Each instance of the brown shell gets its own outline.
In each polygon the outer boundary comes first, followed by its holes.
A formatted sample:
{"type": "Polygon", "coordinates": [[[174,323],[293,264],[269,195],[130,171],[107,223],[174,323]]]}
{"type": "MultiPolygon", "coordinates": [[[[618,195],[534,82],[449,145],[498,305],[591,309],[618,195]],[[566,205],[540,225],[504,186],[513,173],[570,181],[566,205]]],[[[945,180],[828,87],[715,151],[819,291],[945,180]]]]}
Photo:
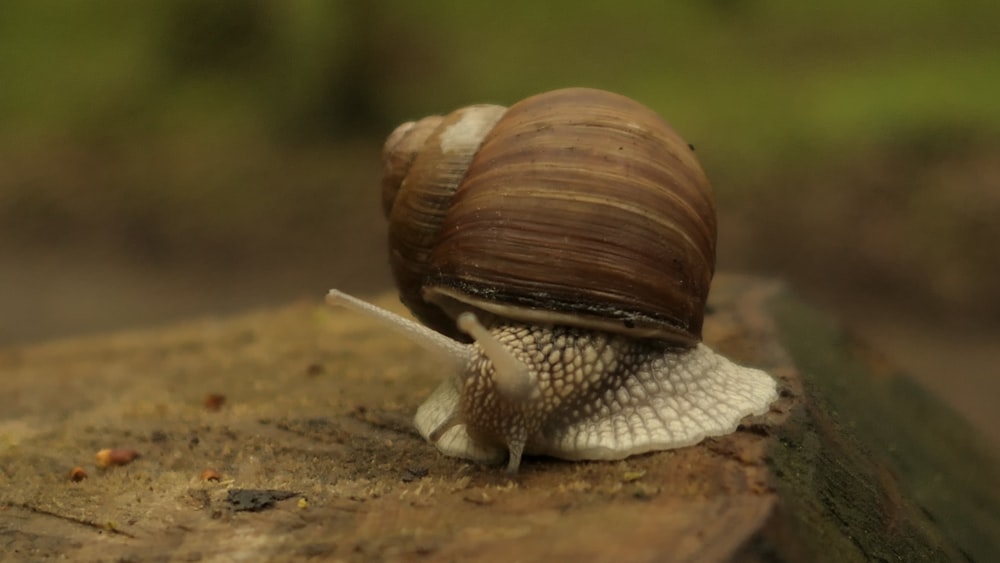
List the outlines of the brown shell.
{"type": "Polygon", "coordinates": [[[457,331],[454,322],[440,308],[423,300],[422,288],[429,274],[429,258],[435,239],[449,207],[452,195],[458,186],[483,138],[507,109],[493,105],[476,105],[459,109],[446,116],[433,116],[401,125],[390,135],[383,150],[384,169],[382,187],[383,209],[389,221],[390,262],[402,302],[425,324],[456,339],[468,340],[457,331]]]}
{"type": "MultiPolygon", "coordinates": [[[[424,299],[441,305],[449,316],[439,316],[433,327],[452,336],[456,332],[448,317],[470,306],[523,321],[591,327],[688,346],[700,340],[705,303],[714,269],[716,238],[716,213],[709,183],[688,144],[651,110],[623,96],[598,90],[575,88],[539,94],[513,105],[487,134],[465,171],[452,173],[461,179],[437,231],[430,235],[429,261],[419,267],[424,299]]],[[[415,184],[408,175],[397,201],[415,184]]],[[[404,217],[393,208],[391,221],[404,217]]],[[[407,227],[390,226],[399,236],[407,227]]],[[[421,152],[410,171],[425,157],[421,152]]]]}

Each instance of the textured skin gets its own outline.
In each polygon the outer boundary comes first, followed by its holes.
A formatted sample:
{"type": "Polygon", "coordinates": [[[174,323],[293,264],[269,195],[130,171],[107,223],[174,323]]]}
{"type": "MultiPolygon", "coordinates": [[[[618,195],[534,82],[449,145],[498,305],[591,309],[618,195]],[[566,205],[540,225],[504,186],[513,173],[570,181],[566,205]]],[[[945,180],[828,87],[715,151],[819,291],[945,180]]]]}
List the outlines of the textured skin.
{"type": "Polygon", "coordinates": [[[448,378],[416,412],[417,429],[447,455],[487,462],[500,462],[510,453],[509,468],[516,469],[521,453],[544,454],[566,459],[619,459],[639,453],[693,445],[706,437],[733,432],[744,416],[765,413],[776,396],[776,383],[767,373],[732,363],[703,344],[689,350],[664,349],[658,345],[607,333],[563,327],[542,327],[520,324],[501,324],[489,331],[530,368],[534,391],[527,401],[509,401],[497,392],[492,380],[493,366],[477,345],[471,345],[467,371],[448,378]]]}

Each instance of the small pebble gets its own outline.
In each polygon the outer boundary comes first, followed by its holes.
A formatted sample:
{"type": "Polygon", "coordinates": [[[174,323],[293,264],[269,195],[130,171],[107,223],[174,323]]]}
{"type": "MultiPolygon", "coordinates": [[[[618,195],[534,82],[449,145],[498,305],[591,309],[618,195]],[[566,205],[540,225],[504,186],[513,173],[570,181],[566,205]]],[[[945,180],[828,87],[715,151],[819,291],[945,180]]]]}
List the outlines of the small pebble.
{"type": "Polygon", "coordinates": [[[420,479],[428,475],[429,471],[427,468],[417,467],[419,468],[406,468],[401,478],[401,482],[408,483],[420,479]]]}
{"type": "Polygon", "coordinates": [[[131,462],[141,455],[136,451],[131,449],[115,448],[117,449],[103,449],[96,453],[96,462],[99,467],[104,467],[125,465],[131,462]]]}
{"type": "Polygon", "coordinates": [[[206,409],[212,411],[219,411],[225,403],[226,399],[225,395],[217,393],[211,393],[206,396],[203,403],[206,409]]]}
{"type": "Polygon", "coordinates": [[[624,473],[623,478],[624,482],[633,482],[638,480],[642,478],[646,474],[646,470],[640,470],[636,471],[628,471],[624,473]]]}

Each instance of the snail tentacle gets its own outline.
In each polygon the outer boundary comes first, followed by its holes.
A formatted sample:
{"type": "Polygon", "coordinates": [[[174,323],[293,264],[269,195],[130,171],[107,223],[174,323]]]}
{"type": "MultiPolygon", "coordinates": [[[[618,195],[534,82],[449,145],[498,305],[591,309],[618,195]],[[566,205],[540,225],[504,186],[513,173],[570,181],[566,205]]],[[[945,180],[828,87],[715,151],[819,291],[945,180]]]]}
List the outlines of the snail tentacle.
{"type": "Polygon", "coordinates": [[[462,371],[470,360],[472,352],[470,345],[465,345],[411,320],[361,300],[335,289],[331,289],[328,293],[326,299],[328,304],[347,308],[377,321],[401,334],[411,341],[449,361],[454,365],[455,371],[462,371]]]}
{"type": "Polygon", "coordinates": [[[466,311],[458,316],[457,325],[460,330],[472,337],[490,361],[494,369],[493,380],[499,392],[510,401],[518,402],[527,400],[531,396],[534,389],[529,368],[519,360],[493,335],[479,322],[474,313],[466,311]]]}

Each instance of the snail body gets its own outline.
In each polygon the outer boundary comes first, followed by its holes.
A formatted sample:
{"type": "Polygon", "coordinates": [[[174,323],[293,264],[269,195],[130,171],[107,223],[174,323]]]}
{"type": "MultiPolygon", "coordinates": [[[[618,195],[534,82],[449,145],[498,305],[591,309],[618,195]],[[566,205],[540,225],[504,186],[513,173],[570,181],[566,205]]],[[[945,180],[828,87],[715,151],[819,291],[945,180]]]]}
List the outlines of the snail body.
{"type": "Polygon", "coordinates": [[[415,422],[420,433],[447,455],[489,462],[508,460],[508,469],[517,470],[523,452],[572,459],[619,459],[633,454],[694,444],[707,436],[730,433],[746,415],[763,413],[776,396],[775,381],[764,372],[735,365],[701,343],[702,319],[715,262],[716,214],[708,181],[689,146],[656,113],[623,96],[593,89],[573,88],[539,94],[507,108],[480,105],[402,125],[390,137],[384,150],[383,207],[389,220],[390,260],[402,301],[426,327],[401,318],[334,291],[329,300],[372,314],[452,360],[455,370],[417,411],[415,422]]]}

